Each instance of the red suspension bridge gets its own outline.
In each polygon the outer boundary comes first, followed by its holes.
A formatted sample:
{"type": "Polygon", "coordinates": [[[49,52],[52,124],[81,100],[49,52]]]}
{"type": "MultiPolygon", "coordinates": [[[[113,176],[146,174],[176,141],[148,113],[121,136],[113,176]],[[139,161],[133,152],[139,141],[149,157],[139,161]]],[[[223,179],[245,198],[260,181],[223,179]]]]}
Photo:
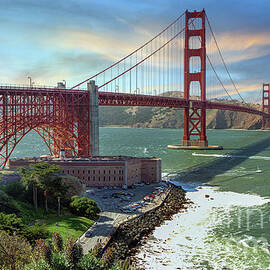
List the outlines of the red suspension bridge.
{"type": "Polygon", "coordinates": [[[0,86],[0,166],[4,167],[16,146],[28,132],[34,130],[42,137],[49,149],[51,155],[59,156],[60,148],[64,148],[67,156],[76,157],[87,157],[98,154],[98,106],[149,106],[179,108],[184,108],[184,134],[182,142],[182,146],[197,146],[204,147],[208,145],[206,133],[206,109],[217,109],[244,112],[263,116],[263,128],[270,128],[270,84],[263,84],[262,111],[255,109],[246,103],[234,83],[222,55],[208,19],[204,10],[197,12],[185,12],[158,34],[139,48],[112,65],[72,87],[68,90],[60,84],[56,87],[44,87],[0,86]],[[79,87],[87,82],[87,90],[80,90],[79,87]]]}

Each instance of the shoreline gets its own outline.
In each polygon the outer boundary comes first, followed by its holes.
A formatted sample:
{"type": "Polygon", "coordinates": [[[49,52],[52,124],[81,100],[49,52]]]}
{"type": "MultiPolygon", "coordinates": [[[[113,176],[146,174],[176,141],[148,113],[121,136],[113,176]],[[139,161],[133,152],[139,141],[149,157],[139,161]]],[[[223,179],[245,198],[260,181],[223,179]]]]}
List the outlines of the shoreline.
{"type": "MultiPolygon", "coordinates": [[[[248,262],[249,254],[249,247],[239,244],[241,243],[248,244],[251,238],[255,239],[253,233],[238,234],[237,231],[246,230],[248,225],[245,214],[247,209],[258,207],[270,202],[270,198],[265,198],[257,195],[245,194],[229,191],[220,191],[219,187],[214,187],[204,185],[197,187],[197,192],[189,191],[186,193],[186,197],[193,202],[192,206],[188,207],[187,211],[174,215],[173,218],[156,228],[151,235],[143,240],[139,250],[134,256],[134,260],[138,269],[151,270],[162,269],[162,270],[181,269],[185,270],[192,269],[204,269],[205,263],[212,269],[220,269],[224,266],[230,269],[243,269],[242,264],[242,253],[246,256],[244,261],[248,262]],[[221,227],[222,223],[227,230],[222,236],[216,234],[215,229],[221,227]],[[233,216],[234,211],[240,211],[241,221],[241,229],[238,230],[234,225],[240,226],[238,216],[233,216]],[[238,249],[239,255],[235,261],[230,261],[230,254],[234,253],[238,249]],[[227,239],[228,231],[232,232],[230,239],[227,239]],[[224,254],[224,248],[228,249],[224,254]],[[219,260],[215,260],[218,256],[219,260]]],[[[250,269],[255,269],[250,267],[249,262],[244,265],[250,269]]],[[[260,223],[257,223],[256,228],[260,228],[260,223]]],[[[253,212],[253,216],[258,212],[253,212]]],[[[259,267],[257,269],[263,269],[259,267]]]]}
{"type": "Polygon", "coordinates": [[[150,210],[142,214],[124,222],[119,225],[114,231],[111,235],[109,240],[107,244],[103,248],[103,254],[110,252],[113,260],[124,260],[127,258],[134,259],[132,256],[136,253],[140,245],[141,241],[145,239],[149,235],[166,220],[170,220],[172,216],[188,208],[187,204],[191,204],[191,201],[186,199],[185,194],[187,193],[180,187],[172,187],[169,191],[165,199],[161,203],[161,204],[150,210]]]}
{"type": "MultiPolygon", "coordinates": [[[[114,125],[110,126],[110,125],[108,126],[100,126],[100,128],[123,128],[140,129],[183,129],[183,127],[178,128],[176,127],[169,128],[167,127],[138,127],[127,125],[128,126],[122,125],[114,125]]],[[[207,130],[226,130],[231,131],[229,130],[242,131],[270,131],[266,129],[264,130],[260,128],[256,129],[252,129],[230,128],[207,128],[207,130]]]]}

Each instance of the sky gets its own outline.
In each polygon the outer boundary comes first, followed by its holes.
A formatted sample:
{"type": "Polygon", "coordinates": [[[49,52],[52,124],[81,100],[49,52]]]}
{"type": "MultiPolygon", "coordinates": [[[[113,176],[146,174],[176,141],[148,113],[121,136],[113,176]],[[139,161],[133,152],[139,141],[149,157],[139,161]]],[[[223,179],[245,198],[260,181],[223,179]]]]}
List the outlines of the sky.
{"type": "Polygon", "coordinates": [[[126,55],[150,39],[186,10],[198,10],[205,9],[223,54],[224,58],[240,92],[248,99],[259,99],[262,83],[270,81],[269,67],[270,63],[270,0],[248,0],[242,1],[228,0],[224,1],[202,0],[72,0],[0,0],[0,83],[15,84],[27,84],[29,75],[36,85],[55,85],[59,81],[65,80],[70,87],[87,78],[126,55]]]}

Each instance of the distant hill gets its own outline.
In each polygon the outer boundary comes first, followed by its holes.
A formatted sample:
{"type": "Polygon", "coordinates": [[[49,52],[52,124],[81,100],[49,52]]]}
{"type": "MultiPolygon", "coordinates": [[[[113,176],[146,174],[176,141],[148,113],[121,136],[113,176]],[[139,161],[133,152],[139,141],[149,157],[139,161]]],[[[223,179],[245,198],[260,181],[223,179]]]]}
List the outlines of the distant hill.
{"type": "MultiPolygon", "coordinates": [[[[183,109],[174,109],[159,107],[114,107],[100,106],[100,127],[111,126],[142,127],[143,128],[183,128],[183,116],[184,114],[183,109]]],[[[261,128],[261,117],[244,113],[218,110],[207,110],[207,128],[218,129],[257,129],[261,128]]],[[[170,92],[165,95],[167,96],[176,97],[183,97],[183,92],[170,92]]],[[[260,105],[249,105],[255,108],[260,109],[260,105]]],[[[237,101],[231,101],[227,103],[237,103],[237,101]]]]}

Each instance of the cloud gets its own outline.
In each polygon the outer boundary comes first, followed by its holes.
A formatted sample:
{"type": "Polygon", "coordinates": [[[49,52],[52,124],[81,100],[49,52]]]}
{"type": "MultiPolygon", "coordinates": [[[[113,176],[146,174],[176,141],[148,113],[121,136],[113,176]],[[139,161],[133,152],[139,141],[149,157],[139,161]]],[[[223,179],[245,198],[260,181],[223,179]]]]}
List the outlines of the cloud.
{"type": "MultiPolygon", "coordinates": [[[[219,46],[225,59],[225,62],[229,64],[230,63],[237,62],[250,59],[258,58],[270,54],[270,33],[266,32],[260,33],[249,33],[233,32],[229,33],[225,32],[218,35],[216,38],[219,46]]],[[[209,49],[209,53],[210,57],[218,53],[216,46],[214,44],[214,40],[212,39],[208,42],[207,46],[209,49]]]]}

